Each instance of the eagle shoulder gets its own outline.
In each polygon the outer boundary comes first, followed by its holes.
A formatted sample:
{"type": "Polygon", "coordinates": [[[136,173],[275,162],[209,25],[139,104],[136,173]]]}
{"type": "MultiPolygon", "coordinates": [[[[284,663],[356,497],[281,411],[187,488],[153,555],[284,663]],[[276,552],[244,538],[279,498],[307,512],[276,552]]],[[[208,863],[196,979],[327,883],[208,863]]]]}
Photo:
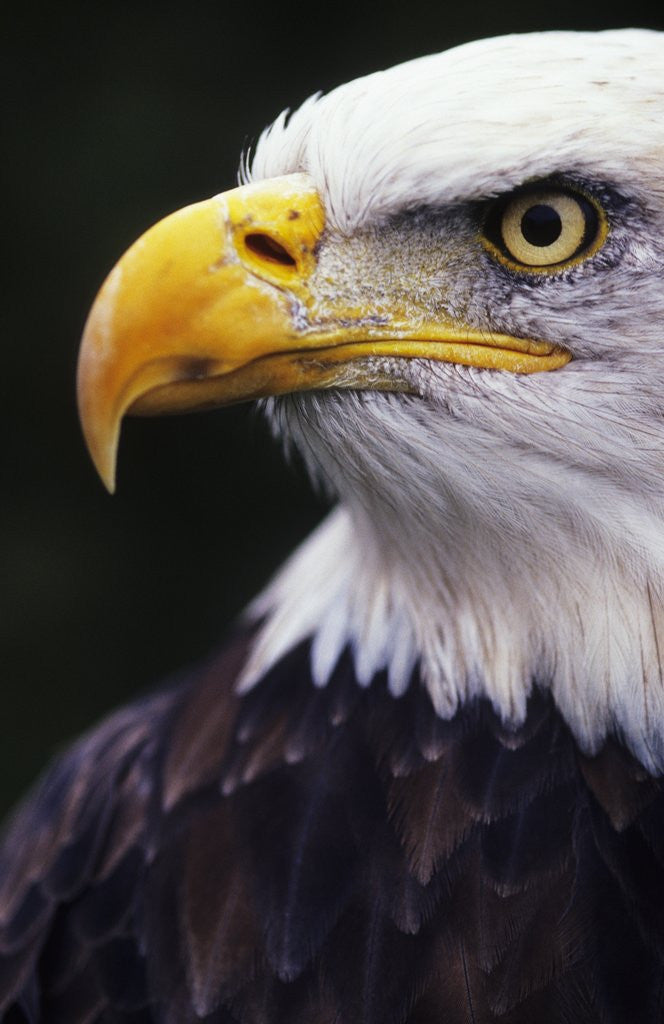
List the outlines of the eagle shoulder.
{"type": "Polygon", "coordinates": [[[663,1019],[664,912],[661,906],[664,803],[660,784],[614,741],[593,759],[583,756],[549,697],[534,691],[525,724],[517,730],[504,727],[486,701],[473,702],[447,722],[435,714],[425,688],[416,681],[396,700],[381,677],[364,689],[357,685],[351,657],[343,657],[327,688],[313,687],[307,643],[285,657],[253,690],[238,696],[234,685],[247,655],[250,636],[239,633],[221,654],[181,681],[109,718],[58,760],[9,825],[0,860],[0,1019],[8,1021],[248,1024],[431,1024],[435,1022],[620,1022],[663,1019]]]}

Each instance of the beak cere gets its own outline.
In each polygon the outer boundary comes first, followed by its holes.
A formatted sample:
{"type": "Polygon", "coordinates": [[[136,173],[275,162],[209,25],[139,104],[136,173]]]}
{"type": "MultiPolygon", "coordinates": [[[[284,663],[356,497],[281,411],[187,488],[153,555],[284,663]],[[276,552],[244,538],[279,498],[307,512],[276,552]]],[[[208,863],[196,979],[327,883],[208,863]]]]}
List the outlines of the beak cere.
{"type": "Polygon", "coordinates": [[[174,213],[151,228],[127,251],[101,287],[85,326],[78,366],[78,402],[83,431],[93,460],[107,488],[113,491],[116,455],[121,419],[125,413],[155,414],[196,409],[271,393],[265,374],[258,366],[239,384],[236,371],[259,362],[265,355],[292,351],[297,344],[292,309],[313,265],[313,250],[324,226],[323,206],[305,176],[298,175],[240,188],[174,213]]]}
{"type": "Polygon", "coordinates": [[[377,323],[370,310],[349,309],[341,300],[334,309],[316,302],[315,285],[317,247],[324,243],[325,214],[321,201],[308,175],[294,174],[240,187],[172,214],[146,232],[123,256],[100,289],[85,326],[78,365],[78,403],[83,432],[95,466],[108,489],[113,491],[120,424],[125,413],[149,415],[195,410],[269,395],[334,386],[398,388],[396,382],[362,370],[362,360],[372,356],[424,358],[524,373],[558,368],[570,359],[569,353],[548,343],[479,331],[444,319],[429,322],[419,311],[397,308],[386,323],[377,323]]]}

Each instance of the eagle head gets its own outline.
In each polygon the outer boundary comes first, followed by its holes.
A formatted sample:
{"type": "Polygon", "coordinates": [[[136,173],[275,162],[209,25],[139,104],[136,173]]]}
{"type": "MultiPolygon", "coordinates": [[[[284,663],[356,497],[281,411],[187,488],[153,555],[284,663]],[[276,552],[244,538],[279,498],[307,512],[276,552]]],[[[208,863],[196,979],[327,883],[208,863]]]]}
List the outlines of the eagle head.
{"type": "Polygon", "coordinates": [[[314,683],[325,687],[343,650],[350,650],[362,686],[384,670],[395,698],[404,693],[417,671],[441,717],[478,695],[487,696],[506,723],[521,723],[532,687],[548,688],[584,751],[594,752],[608,733],[617,732],[650,770],[664,769],[664,686],[660,653],[664,645],[664,36],[630,29],[595,34],[555,32],[482,40],[348,83],[275,120],[243,163],[240,187],[172,215],[136,242],[109,276],[86,323],[79,370],[79,401],[86,440],[103,479],[112,487],[121,416],[172,412],[258,398],[284,445],[298,449],[312,475],[340,504],[290,560],[249,611],[261,621],[241,686],[248,689],[290,648],[309,638],[314,683]]]}

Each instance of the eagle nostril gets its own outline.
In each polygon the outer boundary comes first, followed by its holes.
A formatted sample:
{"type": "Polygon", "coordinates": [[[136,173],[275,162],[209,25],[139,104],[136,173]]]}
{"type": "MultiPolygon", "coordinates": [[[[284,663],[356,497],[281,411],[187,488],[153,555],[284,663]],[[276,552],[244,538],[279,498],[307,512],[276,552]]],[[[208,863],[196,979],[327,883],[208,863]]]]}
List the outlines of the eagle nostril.
{"type": "Polygon", "coordinates": [[[291,255],[286,248],[269,235],[257,232],[246,234],[244,239],[246,247],[256,256],[269,263],[275,263],[285,267],[296,267],[296,261],[291,255]]]}

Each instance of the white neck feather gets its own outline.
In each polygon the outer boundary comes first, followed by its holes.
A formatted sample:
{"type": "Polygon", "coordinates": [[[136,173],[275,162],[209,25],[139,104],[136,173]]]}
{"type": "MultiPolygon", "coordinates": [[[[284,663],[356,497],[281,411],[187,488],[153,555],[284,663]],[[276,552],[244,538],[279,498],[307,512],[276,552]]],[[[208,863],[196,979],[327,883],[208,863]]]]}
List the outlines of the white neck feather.
{"type": "MultiPolygon", "coordinates": [[[[505,448],[496,475],[491,468],[495,453],[478,451],[479,437],[469,447],[466,423],[457,449],[446,424],[446,494],[420,474],[417,489],[391,485],[392,503],[385,503],[386,487],[369,478],[363,490],[354,479],[345,500],[294,554],[249,611],[263,621],[240,685],[246,690],[301,640],[312,639],[312,678],[318,687],[327,683],[344,648],[352,650],[358,683],[367,686],[378,671],[386,670],[392,695],[404,694],[416,666],[439,714],[447,718],[472,697],[486,696],[506,722],[521,723],[532,686],[548,688],[582,748],[592,754],[608,734],[616,731],[650,771],[664,770],[664,685],[660,652],[664,652],[664,552],[662,520],[619,486],[565,466],[558,481],[556,462],[505,448]]],[[[401,426],[391,402],[389,420],[398,432],[401,426]]],[[[363,450],[371,449],[370,427],[363,437],[363,450]]],[[[387,408],[384,395],[373,408],[387,408]]]]}

